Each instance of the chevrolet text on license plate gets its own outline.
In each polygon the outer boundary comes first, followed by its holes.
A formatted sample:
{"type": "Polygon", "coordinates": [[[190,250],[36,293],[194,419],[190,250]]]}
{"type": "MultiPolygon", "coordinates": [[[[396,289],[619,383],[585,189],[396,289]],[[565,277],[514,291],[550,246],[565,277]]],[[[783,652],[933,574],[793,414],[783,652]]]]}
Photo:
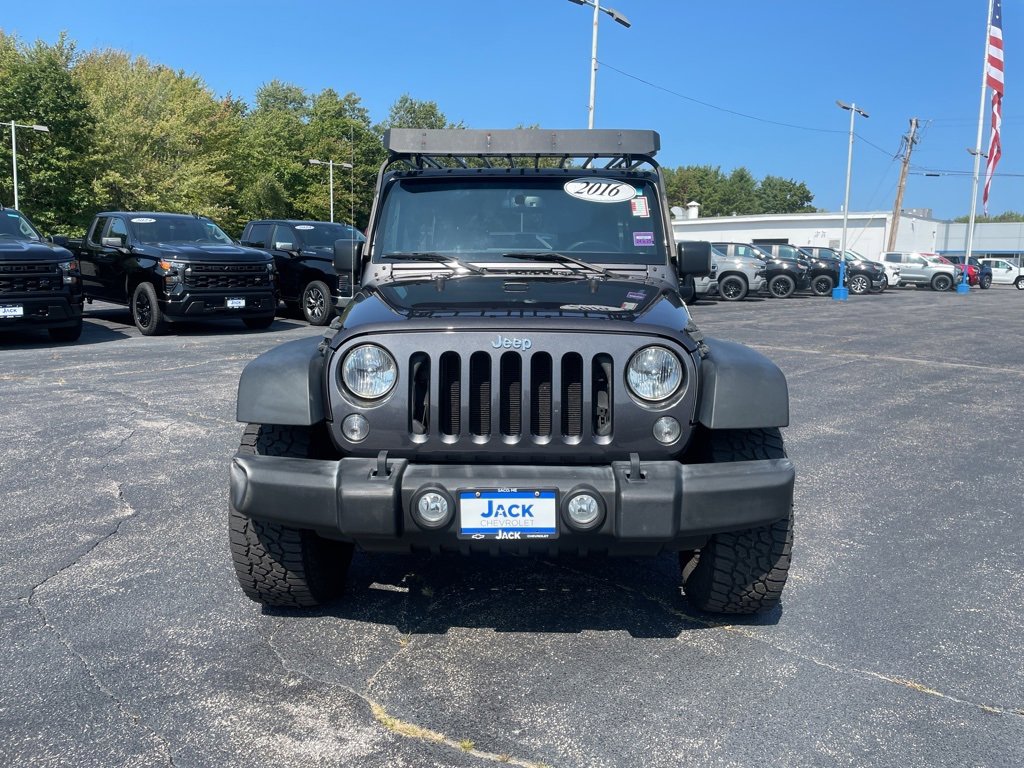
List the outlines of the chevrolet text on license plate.
{"type": "Polygon", "coordinates": [[[459,507],[459,538],[476,540],[487,539],[557,539],[557,499],[555,490],[511,489],[492,489],[488,490],[460,491],[458,495],[459,507]]]}

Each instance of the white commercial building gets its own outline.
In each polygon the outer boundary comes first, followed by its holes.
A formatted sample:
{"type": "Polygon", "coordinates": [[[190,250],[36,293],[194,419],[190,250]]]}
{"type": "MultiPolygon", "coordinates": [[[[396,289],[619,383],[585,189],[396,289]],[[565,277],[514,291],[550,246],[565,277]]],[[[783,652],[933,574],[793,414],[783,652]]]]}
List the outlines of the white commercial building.
{"type": "MultiPolygon", "coordinates": [[[[684,212],[674,208],[673,228],[675,240],[704,240],[761,244],[784,243],[800,246],[818,246],[839,249],[842,241],[843,213],[775,214],[700,218],[697,214],[700,207],[691,203],[684,212]]],[[[967,225],[917,215],[904,211],[899,218],[895,251],[934,252],[953,255],[965,253],[967,225]]],[[[848,217],[847,248],[869,258],[877,258],[885,251],[893,216],[891,212],[851,212],[848,217]]],[[[1024,253],[1024,223],[980,223],[976,225],[973,249],[975,255],[1019,256],[1024,253]]]]}

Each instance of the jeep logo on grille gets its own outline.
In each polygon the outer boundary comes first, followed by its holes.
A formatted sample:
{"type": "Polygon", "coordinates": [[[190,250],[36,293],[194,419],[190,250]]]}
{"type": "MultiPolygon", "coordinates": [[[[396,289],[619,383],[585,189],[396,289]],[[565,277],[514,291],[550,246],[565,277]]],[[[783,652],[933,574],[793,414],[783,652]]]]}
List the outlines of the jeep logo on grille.
{"type": "Polygon", "coordinates": [[[529,338],[507,337],[499,335],[491,342],[491,346],[496,349],[515,349],[528,350],[532,348],[533,344],[529,338]]]}

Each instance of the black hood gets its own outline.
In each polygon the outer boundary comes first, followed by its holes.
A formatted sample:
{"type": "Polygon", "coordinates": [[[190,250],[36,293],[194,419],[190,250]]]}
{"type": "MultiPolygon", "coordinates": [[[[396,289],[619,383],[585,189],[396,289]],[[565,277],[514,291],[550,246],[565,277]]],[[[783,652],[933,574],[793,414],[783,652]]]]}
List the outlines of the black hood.
{"type": "Polygon", "coordinates": [[[74,257],[71,252],[65,248],[50,243],[25,240],[18,240],[4,237],[0,237],[0,261],[71,261],[74,257]]]}
{"type": "Polygon", "coordinates": [[[146,252],[151,252],[172,260],[178,259],[191,262],[209,262],[213,263],[267,261],[271,259],[268,252],[258,249],[242,246],[214,243],[169,242],[165,243],[147,244],[137,249],[146,252]]]}
{"type": "Polygon", "coordinates": [[[651,281],[592,279],[577,277],[533,277],[488,275],[440,279],[417,279],[382,283],[360,291],[343,314],[343,327],[350,330],[369,325],[396,324],[419,320],[471,319],[502,320],[510,324],[519,319],[606,320],[614,323],[654,325],[680,332],[690,320],[689,313],[669,286],[651,281]]]}

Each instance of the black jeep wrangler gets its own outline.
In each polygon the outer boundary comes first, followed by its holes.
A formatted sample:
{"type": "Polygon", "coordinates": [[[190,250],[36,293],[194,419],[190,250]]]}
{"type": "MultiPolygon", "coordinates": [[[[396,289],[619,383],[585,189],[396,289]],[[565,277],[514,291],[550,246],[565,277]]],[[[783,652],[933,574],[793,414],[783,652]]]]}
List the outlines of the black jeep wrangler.
{"type": "Polygon", "coordinates": [[[786,580],[792,540],[793,464],[786,457],[779,428],[789,423],[788,390],[783,373],[765,357],[736,343],[702,337],[680,298],[680,280],[710,272],[711,249],[674,249],[662,176],[654,158],[661,139],[652,131],[442,130],[393,129],[384,135],[388,158],[380,171],[366,243],[335,245],[338,272],[357,270],[359,290],[323,337],[287,342],[249,363],[239,381],[237,419],[248,424],[230,468],[229,540],[237,575],[245,594],[266,605],[312,606],[338,596],[353,548],[386,552],[644,555],[670,550],[681,553],[683,587],[692,605],[710,612],[753,613],[776,605],[786,580]]]}

